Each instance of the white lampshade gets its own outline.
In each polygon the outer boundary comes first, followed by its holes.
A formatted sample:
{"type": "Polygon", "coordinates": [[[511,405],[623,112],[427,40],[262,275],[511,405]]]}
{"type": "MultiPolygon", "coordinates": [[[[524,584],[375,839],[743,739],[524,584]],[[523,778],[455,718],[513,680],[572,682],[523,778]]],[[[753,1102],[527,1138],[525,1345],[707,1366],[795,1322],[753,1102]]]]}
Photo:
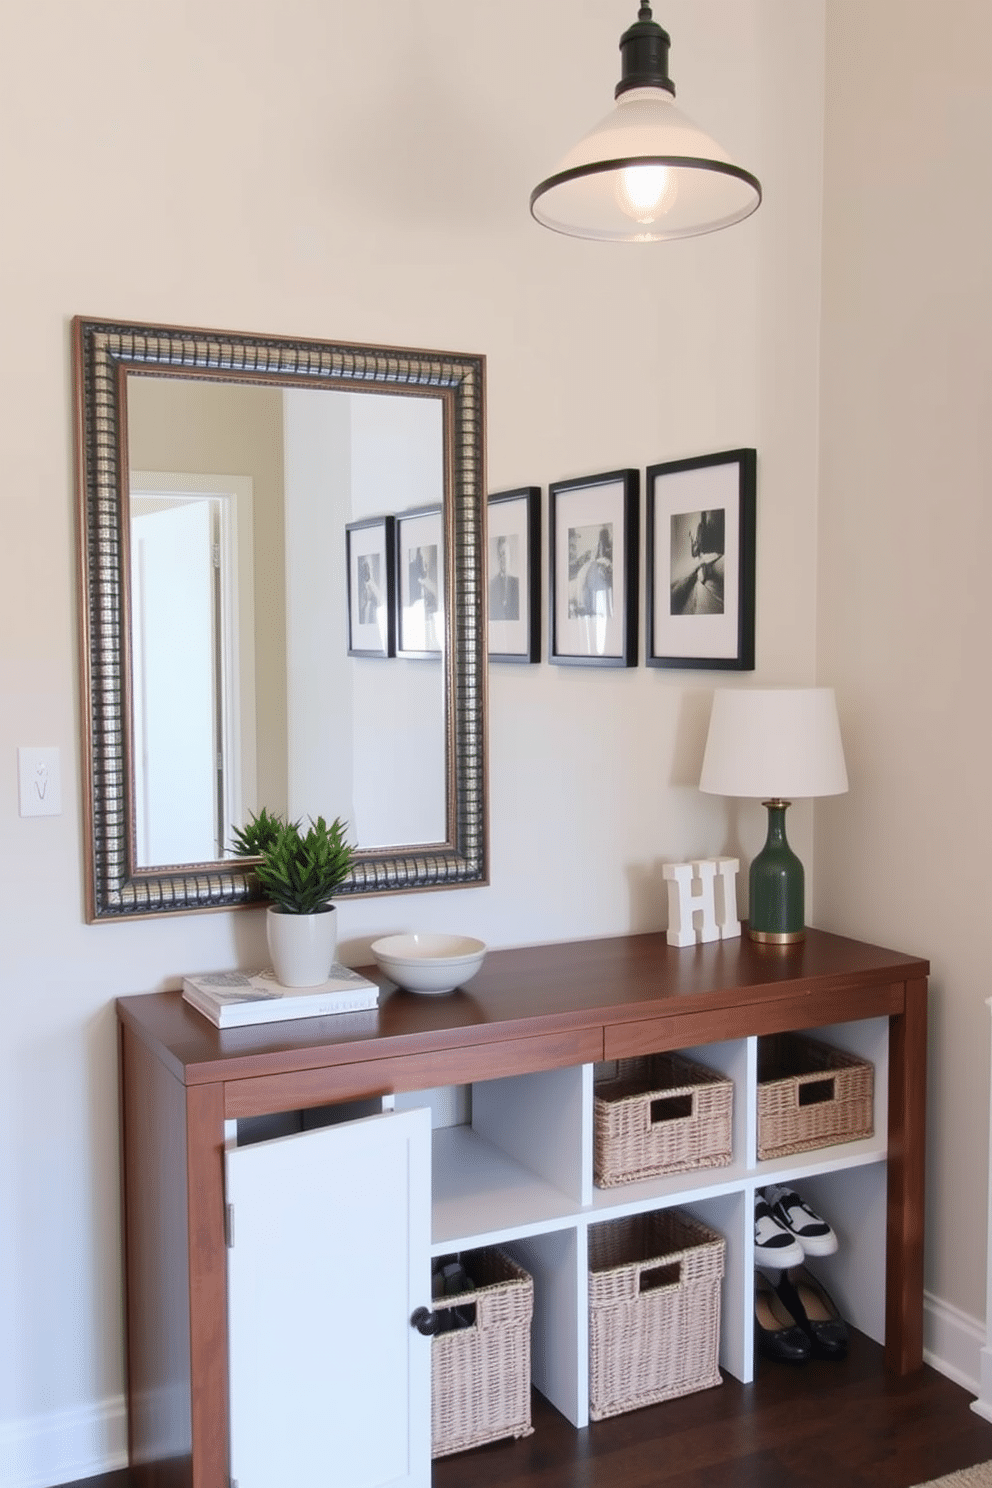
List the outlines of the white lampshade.
{"type": "Polygon", "coordinates": [[[565,155],[551,174],[531,192],[531,211],[536,220],[548,228],[571,236],[611,241],[650,242],[700,235],[731,225],[750,215],[761,204],[761,184],[674,104],[674,86],[667,72],[670,37],[651,17],[651,6],[641,5],[637,20],[621,38],[622,74],[613,111],[565,155]]]}
{"type": "Polygon", "coordinates": [[[849,788],[833,688],[720,689],[715,693],[699,785],[702,791],[728,796],[789,800],[843,793],[849,788]]]}

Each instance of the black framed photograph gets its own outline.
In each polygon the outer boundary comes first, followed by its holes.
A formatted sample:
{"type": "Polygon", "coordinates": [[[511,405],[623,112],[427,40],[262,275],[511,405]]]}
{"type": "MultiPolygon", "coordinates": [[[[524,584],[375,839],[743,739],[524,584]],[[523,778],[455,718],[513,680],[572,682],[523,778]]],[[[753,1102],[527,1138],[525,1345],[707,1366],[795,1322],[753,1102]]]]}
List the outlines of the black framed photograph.
{"type": "Polygon", "coordinates": [[[395,653],[394,518],[388,515],[345,524],[348,601],[348,654],[355,657],[388,658],[395,653]]]}
{"type": "Polygon", "coordinates": [[[646,568],[647,665],[659,667],[706,669],[753,670],[755,663],[756,450],[739,449],[649,466],[647,471],[646,568]]]}
{"type": "Polygon", "coordinates": [[[550,610],[549,659],[554,663],[629,667],[637,664],[637,587],[638,565],[639,471],[628,469],[551,484],[549,488],[550,610]]]}
{"type": "Polygon", "coordinates": [[[541,584],[539,555],[541,536],[540,488],[531,486],[488,496],[488,650],[490,661],[533,663],[540,661],[540,618],[541,584]]]}
{"type": "Polygon", "coordinates": [[[441,505],[435,505],[397,514],[395,522],[396,584],[398,599],[396,656],[408,658],[440,659],[444,643],[444,566],[443,517],[441,505]]]}

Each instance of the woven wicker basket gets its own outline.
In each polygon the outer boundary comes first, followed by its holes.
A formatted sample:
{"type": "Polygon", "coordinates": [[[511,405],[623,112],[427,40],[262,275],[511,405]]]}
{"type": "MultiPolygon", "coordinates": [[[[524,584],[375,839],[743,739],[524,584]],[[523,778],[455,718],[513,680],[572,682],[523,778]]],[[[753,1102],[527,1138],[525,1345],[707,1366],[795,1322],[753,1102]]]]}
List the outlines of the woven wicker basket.
{"type": "Polygon", "coordinates": [[[758,1039],[758,1158],[767,1159],[869,1137],[873,1134],[873,1065],[869,1062],[799,1034],[778,1034],[758,1039]]]}
{"type": "Polygon", "coordinates": [[[590,1227],[590,1415],[595,1420],[718,1385],[722,1382],[718,1367],[721,1280],[724,1272],[725,1243],[721,1236],[682,1211],[667,1209],[590,1227]]]}
{"type": "Polygon", "coordinates": [[[501,1250],[487,1249],[462,1254],[461,1260],[477,1289],[433,1301],[435,1312],[448,1307],[475,1306],[476,1318],[474,1326],[440,1334],[432,1338],[432,1457],[438,1458],[508,1436],[521,1437],[531,1434],[530,1326],[533,1308],[533,1279],[501,1250]]]}
{"type": "Polygon", "coordinates": [[[657,1175],[730,1164],[732,1152],[733,1081],[681,1055],[667,1053],[621,1060],[597,1067],[594,1106],[594,1180],[599,1187],[609,1187],[657,1175]]]}

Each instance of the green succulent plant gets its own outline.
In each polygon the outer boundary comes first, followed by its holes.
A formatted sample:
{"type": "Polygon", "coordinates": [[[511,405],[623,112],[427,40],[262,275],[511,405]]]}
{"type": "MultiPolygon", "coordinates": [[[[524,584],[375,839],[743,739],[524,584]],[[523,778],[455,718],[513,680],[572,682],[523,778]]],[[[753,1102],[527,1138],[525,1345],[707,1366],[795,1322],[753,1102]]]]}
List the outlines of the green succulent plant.
{"type": "Polygon", "coordinates": [[[240,856],[261,856],[267,851],[285,824],[282,819],[271,814],[263,807],[257,815],[253,813],[245,827],[234,829],[234,839],[232,845],[236,854],[240,856]]]}
{"type": "Polygon", "coordinates": [[[356,848],[345,840],[346,823],[337,817],[329,827],[321,815],[304,831],[299,821],[289,823],[263,809],[242,828],[235,829],[233,847],[238,856],[260,857],[256,872],[264,894],[286,913],[310,914],[321,910],[346,878],[351,868],[356,848]]]}

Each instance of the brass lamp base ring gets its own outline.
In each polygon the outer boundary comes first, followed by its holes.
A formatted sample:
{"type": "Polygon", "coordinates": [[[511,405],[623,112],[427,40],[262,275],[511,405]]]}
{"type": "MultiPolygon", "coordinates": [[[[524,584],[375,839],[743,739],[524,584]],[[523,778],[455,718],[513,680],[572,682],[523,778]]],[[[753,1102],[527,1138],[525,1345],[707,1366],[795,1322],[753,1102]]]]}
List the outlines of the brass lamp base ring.
{"type": "Polygon", "coordinates": [[[776,946],[783,946],[798,943],[805,939],[805,928],[794,931],[784,932],[761,931],[748,926],[748,938],[760,944],[776,946]]]}

